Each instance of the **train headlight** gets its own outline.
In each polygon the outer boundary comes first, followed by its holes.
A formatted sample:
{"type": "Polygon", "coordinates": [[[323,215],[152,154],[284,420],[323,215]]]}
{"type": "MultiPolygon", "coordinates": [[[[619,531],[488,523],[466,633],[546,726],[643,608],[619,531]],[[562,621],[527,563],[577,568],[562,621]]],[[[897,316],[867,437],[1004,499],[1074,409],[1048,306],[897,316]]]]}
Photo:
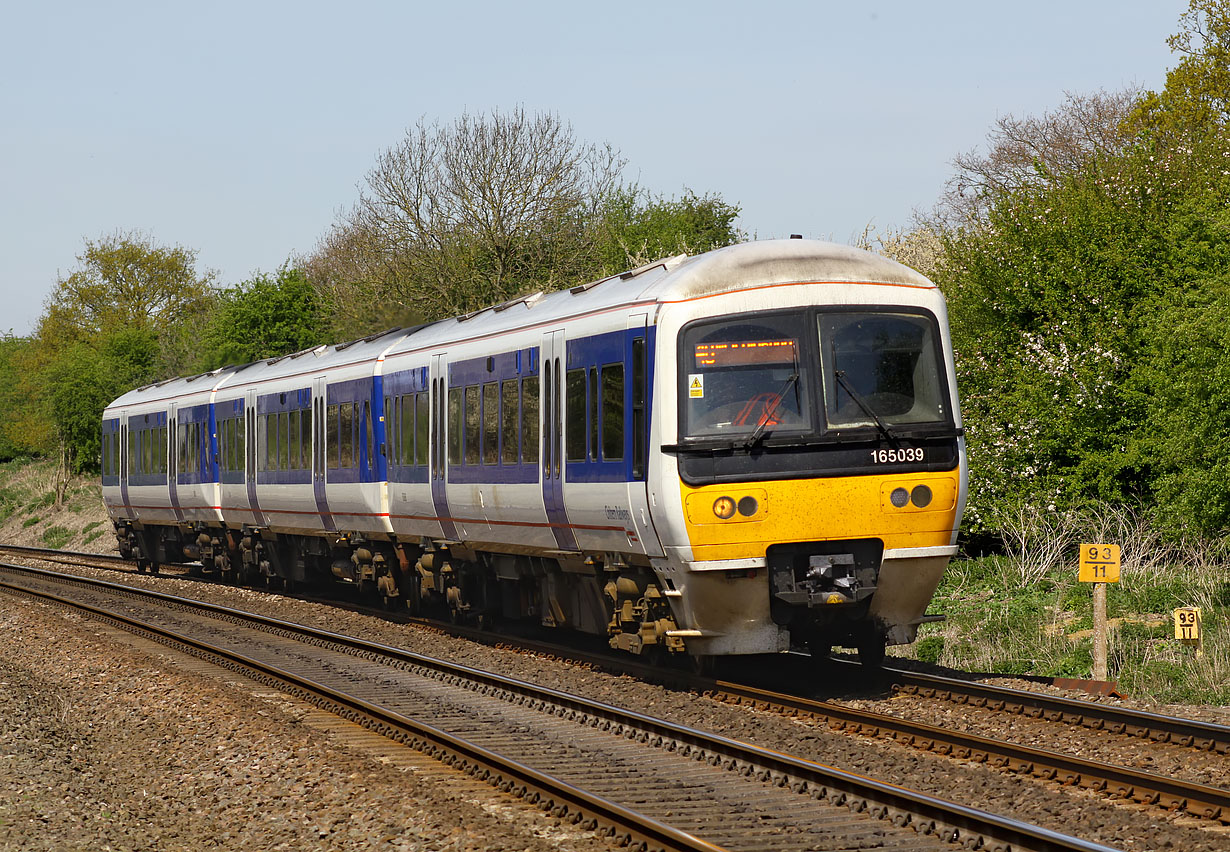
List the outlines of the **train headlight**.
{"type": "Polygon", "coordinates": [[[759,504],[755,497],[749,495],[741,498],[738,502],[737,507],[740,514],[746,517],[750,517],[756,514],[759,508],[759,504]]]}
{"type": "Polygon", "coordinates": [[[713,511],[716,516],[722,520],[726,520],[730,518],[735,514],[736,508],[736,503],[731,497],[723,496],[717,499],[713,505],[713,511]]]}
{"type": "Polygon", "coordinates": [[[928,506],[931,502],[933,498],[932,490],[926,485],[921,484],[914,487],[910,495],[910,499],[913,504],[920,509],[928,506]]]}
{"type": "Polygon", "coordinates": [[[904,488],[898,487],[891,492],[890,496],[890,500],[893,506],[897,508],[903,508],[910,502],[910,493],[904,488]]]}

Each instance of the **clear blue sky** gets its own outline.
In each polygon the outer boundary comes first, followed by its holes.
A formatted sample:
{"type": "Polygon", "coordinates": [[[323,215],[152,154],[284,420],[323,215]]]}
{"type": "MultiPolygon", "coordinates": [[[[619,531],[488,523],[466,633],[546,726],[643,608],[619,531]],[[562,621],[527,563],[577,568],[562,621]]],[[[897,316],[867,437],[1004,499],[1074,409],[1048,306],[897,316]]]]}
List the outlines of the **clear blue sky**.
{"type": "Polygon", "coordinates": [[[1025,5],[977,2],[619,2],[317,2],[11,2],[0,35],[0,287],[6,308],[0,329],[29,334],[58,277],[72,271],[85,240],[130,229],[197,250],[199,263],[229,286],[314,248],[381,152],[416,122],[516,106],[558,113],[586,141],[610,143],[628,159],[627,175],[658,193],[713,192],[742,207],[741,228],[760,238],[798,233],[847,243],[867,226],[900,227],[937,200],[956,154],[980,146],[997,115],[1034,115],[1062,104],[1065,91],[1083,93],[1138,84],[1157,89],[1176,60],[1165,44],[1187,4],[1182,0],[1040,0],[1025,5]]]}

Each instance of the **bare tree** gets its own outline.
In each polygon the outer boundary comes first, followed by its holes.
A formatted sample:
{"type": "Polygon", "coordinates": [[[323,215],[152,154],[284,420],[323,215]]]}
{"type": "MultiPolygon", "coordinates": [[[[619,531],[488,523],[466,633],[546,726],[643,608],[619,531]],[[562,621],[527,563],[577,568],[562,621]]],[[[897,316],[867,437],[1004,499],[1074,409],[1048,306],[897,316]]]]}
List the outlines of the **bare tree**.
{"type": "Polygon", "coordinates": [[[464,114],[448,126],[420,121],[399,144],[382,153],[360,189],[359,203],[333,229],[306,264],[309,273],[336,305],[345,300],[351,305],[378,299],[425,318],[463,313],[536,289],[549,289],[569,283],[592,262],[596,220],[602,200],[618,186],[624,162],[611,147],[579,143],[570,127],[553,114],[528,115],[520,108],[479,117],[464,114]]]}
{"type": "Polygon", "coordinates": [[[986,210],[987,200],[995,194],[1050,182],[1058,176],[1075,173],[1094,158],[1119,155],[1135,138],[1125,123],[1141,96],[1138,88],[1109,93],[1102,91],[1089,95],[1067,93],[1064,105],[1039,117],[1016,118],[1010,115],[999,118],[987,138],[987,152],[971,151],[956,157],[953,163],[958,171],[948,182],[938,210],[941,219],[950,225],[977,221],[986,210]]]}

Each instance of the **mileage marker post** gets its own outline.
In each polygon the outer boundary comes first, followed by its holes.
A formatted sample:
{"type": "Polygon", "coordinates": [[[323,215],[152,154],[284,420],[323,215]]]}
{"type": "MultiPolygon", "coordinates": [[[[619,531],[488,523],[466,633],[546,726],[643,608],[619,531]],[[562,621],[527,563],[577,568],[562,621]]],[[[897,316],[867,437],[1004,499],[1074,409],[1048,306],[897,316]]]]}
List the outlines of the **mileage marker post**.
{"type": "Polygon", "coordinates": [[[1093,583],[1093,628],[1093,679],[1104,681],[1108,679],[1108,628],[1106,606],[1106,584],[1119,582],[1121,563],[1120,546],[1111,544],[1081,544],[1078,581],[1093,583]]]}

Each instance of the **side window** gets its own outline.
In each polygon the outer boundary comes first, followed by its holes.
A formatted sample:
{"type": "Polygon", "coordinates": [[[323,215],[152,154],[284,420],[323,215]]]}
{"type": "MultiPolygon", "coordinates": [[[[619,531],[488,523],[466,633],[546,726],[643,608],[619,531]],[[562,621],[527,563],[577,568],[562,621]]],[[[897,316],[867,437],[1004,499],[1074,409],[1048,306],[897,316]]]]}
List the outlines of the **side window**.
{"type": "Polygon", "coordinates": [[[493,465],[499,462],[498,432],[499,414],[499,385],[493,381],[482,386],[483,405],[482,410],[483,429],[482,464],[493,465]]]}
{"type": "Polygon", "coordinates": [[[633,452],[632,472],[634,479],[641,480],[645,479],[648,455],[647,414],[647,367],[645,338],[637,337],[632,340],[632,419],[631,423],[633,452]]]}
{"type": "Polygon", "coordinates": [[[586,371],[582,369],[567,370],[566,379],[566,457],[568,461],[586,461],[586,416],[587,410],[586,401],[586,371]]]}
{"type": "Polygon", "coordinates": [[[539,458],[539,381],[537,376],[527,376],[521,380],[521,412],[520,416],[521,432],[522,462],[536,464],[539,458]]]}
{"type": "Polygon", "coordinates": [[[425,391],[416,394],[414,398],[415,402],[415,449],[414,464],[426,466],[429,461],[428,455],[430,426],[429,411],[429,393],[425,391]]]}
{"type": "Polygon", "coordinates": [[[462,437],[464,426],[462,418],[462,407],[463,389],[458,387],[448,389],[448,464],[453,465],[460,465],[462,460],[462,437]]]}
{"type": "Polygon", "coordinates": [[[515,464],[519,461],[518,444],[519,402],[518,397],[518,382],[514,379],[502,381],[501,387],[500,433],[501,445],[500,464],[515,464]]]}
{"type": "Polygon", "coordinates": [[[477,464],[479,460],[480,411],[479,402],[479,385],[470,385],[465,388],[464,411],[464,463],[468,465],[477,464]]]}
{"type": "MultiPolygon", "coordinates": [[[[376,458],[376,449],[374,445],[374,432],[373,421],[370,402],[365,399],[362,404],[362,421],[364,430],[368,469],[374,471],[377,465],[376,458]]],[[[356,451],[356,461],[358,461],[358,454],[356,451]]]]}
{"type": "Polygon", "coordinates": [[[289,412],[284,411],[277,414],[278,424],[278,470],[289,470],[291,466],[290,464],[289,441],[289,412]]]}
{"type": "Polygon", "coordinates": [[[622,460],[624,455],[624,364],[614,363],[604,365],[601,372],[602,450],[603,459],[609,461],[622,460]]]}
{"type": "Polygon", "coordinates": [[[589,371],[588,391],[590,432],[589,441],[589,456],[591,460],[597,461],[599,457],[599,426],[600,422],[599,405],[600,399],[599,395],[598,372],[596,367],[591,367],[589,371]]]}
{"type": "Polygon", "coordinates": [[[340,438],[339,443],[339,466],[344,469],[354,467],[354,403],[340,403],[339,410],[340,414],[339,421],[340,438]]]}
{"type": "Polygon", "coordinates": [[[300,413],[301,457],[301,468],[309,471],[312,467],[312,450],[313,444],[312,421],[312,408],[304,408],[300,413]]]}
{"type": "Polygon", "coordinates": [[[288,470],[302,470],[301,456],[300,411],[291,411],[287,413],[288,419],[288,443],[289,451],[288,470]]]}
{"type": "Polygon", "coordinates": [[[397,403],[397,411],[400,451],[398,457],[399,463],[404,465],[413,464],[415,460],[416,446],[415,441],[418,436],[417,425],[415,421],[415,411],[411,403],[415,399],[414,395],[398,396],[397,403]]]}
{"type": "Polygon", "coordinates": [[[340,415],[341,405],[328,405],[326,416],[326,431],[327,465],[329,469],[339,469],[341,456],[340,449],[340,415]]]}

